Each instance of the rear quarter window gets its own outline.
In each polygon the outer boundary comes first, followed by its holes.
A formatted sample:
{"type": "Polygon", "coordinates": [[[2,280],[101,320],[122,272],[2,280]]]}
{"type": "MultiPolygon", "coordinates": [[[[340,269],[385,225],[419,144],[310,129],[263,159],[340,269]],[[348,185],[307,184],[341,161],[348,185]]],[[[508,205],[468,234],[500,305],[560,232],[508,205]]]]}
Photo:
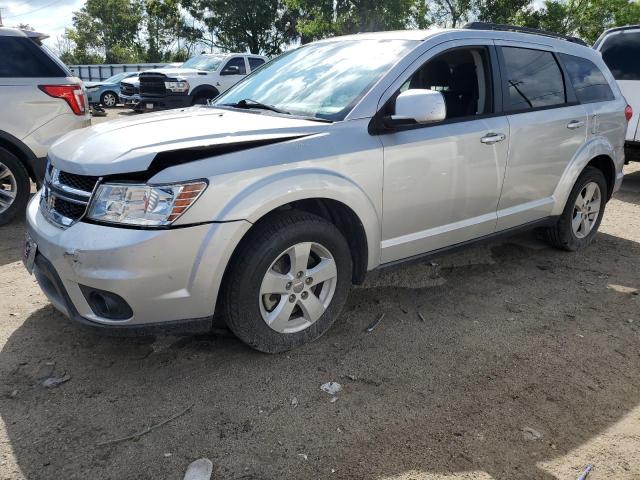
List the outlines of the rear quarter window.
{"type": "Polygon", "coordinates": [[[251,71],[252,71],[258,68],[265,63],[265,60],[260,58],[250,57],[248,59],[251,71]]]}
{"type": "Polygon", "coordinates": [[[606,36],[600,48],[603,59],[611,71],[616,80],[640,80],[640,31],[630,31],[626,30],[606,36]]]}
{"type": "Polygon", "coordinates": [[[594,63],[587,59],[567,54],[560,53],[559,56],[564,64],[571,82],[574,88],[577,98],[580,103],[588,103],[612,100],[615,98],[613,93],[604,75],[601,71],[594,63]]]}
{"type": "Polygon", "coordinates": [[[0,36],[0,78],[19,78],[23,77],[32,78],[62,77],[66,76],[66,72],[58,65],[30,39],[22,37],[0,36]]]}
{"type": "Polygon", "coordinates": [[[550,107],[566,103],[566,96],[563,77],[559,66],[551,52],[517,47],[502,47],[508,94],[508,103],[507,108],[511,111],[522,111],[535,108],[550,107]]]}

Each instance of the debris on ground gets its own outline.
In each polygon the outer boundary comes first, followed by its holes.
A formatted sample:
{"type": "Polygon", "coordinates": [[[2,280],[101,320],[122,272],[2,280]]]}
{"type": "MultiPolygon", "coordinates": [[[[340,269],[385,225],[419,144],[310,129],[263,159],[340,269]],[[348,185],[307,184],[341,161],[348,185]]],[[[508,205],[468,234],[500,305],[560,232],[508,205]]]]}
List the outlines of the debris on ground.
{"type": "Polygon", "coordinates": [[[540,439],[544,436],[543,435],[542,433],[530,427],[523,427],[522,430],[523,436],[525,440],[530,441],[535,441],[540,439]]]}
{"type": "Polygon", "coordinates": [[[292,404],[293,408],[297,408],[297,407],[299,403],[297,397],[293,397],[291,401],[291,406],[292,404]]]}
{"type": "Polygon", "coordinates": [[[339,397],[335,396],[331,398],[330,401],[331,403],[335,403],[338,399],[338,398],[339,397]]]}
{"type": "Polygon", "coordinates": [[[366,330],[369,333],[373,331],[380,323],[383,319],[385,315],[384,312],[380,317],[369,325],[366,330]]]}
{"type": "Polygon", "coordinates": [[[117,438],[112,440],[108,440],[97,444],[99,446],[123,442],[129,440],[136,440],[142,436],[147,434],[156,429],[174,420],[188,412],[195,405],[191,404],[190,406],[178,413],[166,419],[159,423],[145,429],[139,432],[129,436],[117,438]]]}
{"type": "Polygon", "coordinates": [[[417,314],[419,318],[423,323],[426,322],[426,321],[423,315],[419,312],[417,312],[417,314]]]}
{"type": "Polygon", "coordinates": [[[589,464],[585,469],[578,479],[579,480],[585,480],[593,468],[593,464],[589,464]]]}
{"type": "Polygon", "coordinates": [[[301,457],[305,460],[308,460],[308,455],[306,454],[299,454],[297,455],[301,457]]]}
{"type": "Polygon", "coordinates": [[[320,386],[321,390],[331,395],[335,395],[341,391],[342,391],[342,385],[336,382],[328,382],[320,386]]]}
{"type": "Polygon", "coordinates": [[[183,480],[210,480],[213,470],[213,465],[210,459],[204,458],[200,458],[200,459],[193,461],[188,467],[183,480]]]}
{"type": "Polygon", "coordinates": [[[59,377],[49,377],[45,379],[42,383],[42,385],[46,388],[54,388],[70,380],[71,376],[70,375],[65,373],[65,374],[59,377]]]}

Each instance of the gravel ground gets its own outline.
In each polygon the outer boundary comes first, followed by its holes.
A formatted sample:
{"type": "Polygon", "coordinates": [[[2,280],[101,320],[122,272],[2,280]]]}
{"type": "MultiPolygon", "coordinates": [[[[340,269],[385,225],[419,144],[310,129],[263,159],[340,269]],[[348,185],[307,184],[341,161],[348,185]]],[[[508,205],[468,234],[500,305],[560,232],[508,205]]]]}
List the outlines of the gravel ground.
{"type": "Polygon", "coordinates": [[[595,467],[588,479],[640,479],[640,165],[629,166],[623,188],[609,204],[597,241],[580,255],[553,250],[530,235],[515,237],[448,256],[371,275],[366,285],[352,290],[343,315],[321,340],[287,355],[266,356],[248,349],[235,339],[209,336],[117,339],[98,336],[65,319],[52,308],[19,262],[24,226],[21,221],[0,228],[0,479],[180,479],[191,460],[206,456],[214,462],[214,479],[314,479],[327,478],[415,480],[486,479],[576,479],[590,462],[595,467]],[[319,386],[330,380],[343,385],[334,402],[319,386]],[[144,430],[179,415],[150,432],[125,441],[103,444],[144,430]],[[365,333],[366,327],[384,312],[386,317],[372,333],[365,333]],[[56,387],[45,388],[43,380],[53,377],[68,380],[56,387]]]}

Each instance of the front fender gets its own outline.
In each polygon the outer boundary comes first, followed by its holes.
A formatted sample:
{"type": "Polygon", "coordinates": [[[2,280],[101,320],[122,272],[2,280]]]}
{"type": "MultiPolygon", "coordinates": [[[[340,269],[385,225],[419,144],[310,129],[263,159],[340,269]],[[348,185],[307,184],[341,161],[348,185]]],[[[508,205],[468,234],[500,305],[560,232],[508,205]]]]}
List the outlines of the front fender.
{"type": "Polygon", "coordinates": [[[374,268],[379,264],[380,254],[380,218],[373,202],[362,188],[350,179],[328,170],[310,168],[302,170],[298,169],[276,173],[249,185],[230,198],[216,216],[219,221],[245,220],[254,223],[273,210],[294,201],[317,198],[334,200],[344,204],[353,210],[363,225],[367,240],[368,250],[368,270],[374,268]]]}
{"type": "Polygon", "coordinates": [[[551,215],[561,215],[564,209],[570,193],[577,179],[589,162],[596,157],[601,156],[607,156],[611,161],[617,176],[621,171],[622,167],[617,165],[613,160],[617,158],[614,146],[604,136],[598,136],[590,139],[580,147],[567,166],[554,192],[553,196],[555,200],[553,209],[551,215]]]}

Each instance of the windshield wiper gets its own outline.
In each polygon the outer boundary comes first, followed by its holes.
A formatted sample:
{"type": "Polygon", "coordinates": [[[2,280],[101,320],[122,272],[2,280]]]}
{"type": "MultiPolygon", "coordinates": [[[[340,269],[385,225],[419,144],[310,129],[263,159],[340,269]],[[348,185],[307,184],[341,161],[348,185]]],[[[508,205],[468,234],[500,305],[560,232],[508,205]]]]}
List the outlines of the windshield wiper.
{"type": "Polygon", "coordinates": [[[291,115],[291,113],[273,106],[269,105],[250,99],[243,99],[236,103],[222,104],[223,105],[232,107],[236,108],[253,109],[262,109],[272,111],[277,113],[291,115]]]}

